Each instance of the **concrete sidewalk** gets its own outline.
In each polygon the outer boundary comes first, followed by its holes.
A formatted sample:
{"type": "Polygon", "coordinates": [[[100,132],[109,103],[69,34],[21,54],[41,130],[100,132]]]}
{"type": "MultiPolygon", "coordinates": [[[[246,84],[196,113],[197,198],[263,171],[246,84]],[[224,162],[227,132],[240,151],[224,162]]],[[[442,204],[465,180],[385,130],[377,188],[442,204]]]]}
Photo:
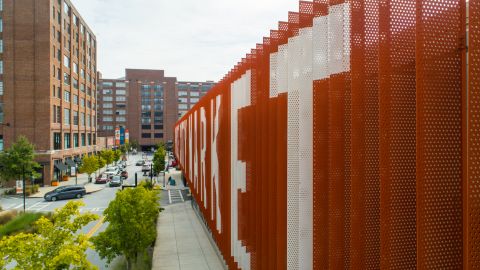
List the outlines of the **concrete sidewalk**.
{"type": "Polygon", "coordinates": [[[206,231],[191,206],[191,202],[186,202],[178,204],[167,206],[164,211],[160,213],[157,226],[157,237],[153,257],[153,265],[152,269],[157,270],[224,270],[224,264],[217,254],[209,239],[206,231]]]}

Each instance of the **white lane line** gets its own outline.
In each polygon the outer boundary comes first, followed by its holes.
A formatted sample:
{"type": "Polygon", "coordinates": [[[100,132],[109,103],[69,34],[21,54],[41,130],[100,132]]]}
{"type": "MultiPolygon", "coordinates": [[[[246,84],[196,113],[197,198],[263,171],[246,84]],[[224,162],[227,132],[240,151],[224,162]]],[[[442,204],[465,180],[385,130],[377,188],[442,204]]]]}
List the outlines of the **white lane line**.
{"type": "Polygon", "coordinates": [[[17,209],[23,207],[23,203],[18,205],[17,206],[12,208],[13,209],[17,209]]]}
{"type": "Polygon", "coordinates": [[[36,207],[38,205],[42,203],[40,202],[38,202],[36,203],[31,206],[25,209],[28,210],[29,210],[36,207]]]}
{"type": "Polygon", "coordinates": [[[169,204],[172,204],[171,192],[172,191],[168,190],[169,204]]]}
{"type": "Polygon", "coordinates": [[[182,202],[185,202],[182,192],[179,190],[177,191],[179,192],[182,202]]]}

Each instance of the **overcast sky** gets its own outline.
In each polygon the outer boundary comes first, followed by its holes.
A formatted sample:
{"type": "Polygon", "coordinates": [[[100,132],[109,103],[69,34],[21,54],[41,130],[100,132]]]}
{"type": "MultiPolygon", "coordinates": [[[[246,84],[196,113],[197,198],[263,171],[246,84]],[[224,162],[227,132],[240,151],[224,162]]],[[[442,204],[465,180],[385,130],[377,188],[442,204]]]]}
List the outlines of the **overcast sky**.
{"type": "Polygon", "coordinates": [[[118,0],[71,0],[96,35],[98,46],[98,68],[105,78],[118,78],[124,76],[124,68],[164,69],[167,76],[174,76],[183,81],[192,81],[219,80],[257,43],[262,41],[262,37],[269,35],[269,29],[276,29],[278,20],[287,20],[288,11],[298,11],[298,0],[136,0],[132,1],[118,0]]]}

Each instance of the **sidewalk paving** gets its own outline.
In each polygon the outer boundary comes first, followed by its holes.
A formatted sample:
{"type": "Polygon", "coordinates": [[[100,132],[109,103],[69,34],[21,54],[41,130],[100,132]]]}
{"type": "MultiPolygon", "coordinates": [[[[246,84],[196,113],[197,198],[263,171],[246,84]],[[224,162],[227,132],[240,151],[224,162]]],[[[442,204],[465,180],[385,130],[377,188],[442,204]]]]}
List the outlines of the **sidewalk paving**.
{"type": "Polygon", "coordinates": [[[224,270],[224,264],[216,252],[214,247],[210,241],[206,231],[191,206],[191,202],[187,202],[168,206],[160,214],[157,226],[157,237],[153,255],[153,270],[224,270]]]}

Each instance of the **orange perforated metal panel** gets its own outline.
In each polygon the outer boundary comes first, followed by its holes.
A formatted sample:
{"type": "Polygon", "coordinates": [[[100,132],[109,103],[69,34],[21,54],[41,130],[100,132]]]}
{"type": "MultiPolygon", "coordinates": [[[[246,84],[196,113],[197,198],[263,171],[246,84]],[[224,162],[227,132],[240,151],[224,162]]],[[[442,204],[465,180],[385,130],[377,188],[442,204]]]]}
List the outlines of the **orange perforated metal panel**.
{"type": "Polygon", "coordinates": [[[464,256],[465,268],[472,269],[478,269],[480,266],[480,179],[479,181],[480,169],[479,165],[480,157],[480,129],[479,125],[480,115],[480,37],[480,1],[476,0],[470,0],[468,10],[469,17],[468,36],[468,101],[467,154],[467,167],[467,173],[464,177],[465,181],[464,198],[465,204],[464,237],[464,256]]]}
{"type": "Polygon", "coordinates": [[[377,269],[380,265],[380,188],[379,165],[379,147],[378,80],[378,1],[370,1],[352,1],[352,12],[351,16],[353,21],[351,33],[351,73],[352,87],[351,94],[352,98],[351,159],[351,223],[350,230],[351,239],[350,256],[352,269],[377,269]]]}
{"type": "Polygon", "coordinates": [[[457,268],[462,266],[462,240],[463,236],[462,215],[462,95],[462,50],[460,46],[465,30],[461,15],[463,14],[464,2],[460,0],[430,1],[417,1],[417,36],[416,40],[417,56],[417,197],[417,227],[418,259],[417,266],[422,269],[457,268]]]}
{"type": "Polygon", "coordinates": [[[380,127],[379,131],[380,149],[380,185],[381,265],[380,269],[416,269],[416,177],[415,173],[416,155],[415,149],[416,145],[416,93],[415,82],[416,78],[415,57],[415,0],[394,0],[392,1],[381,1],[379,8],[379,29],[380,37],[379,44],[379,113],[380,127]]]}

